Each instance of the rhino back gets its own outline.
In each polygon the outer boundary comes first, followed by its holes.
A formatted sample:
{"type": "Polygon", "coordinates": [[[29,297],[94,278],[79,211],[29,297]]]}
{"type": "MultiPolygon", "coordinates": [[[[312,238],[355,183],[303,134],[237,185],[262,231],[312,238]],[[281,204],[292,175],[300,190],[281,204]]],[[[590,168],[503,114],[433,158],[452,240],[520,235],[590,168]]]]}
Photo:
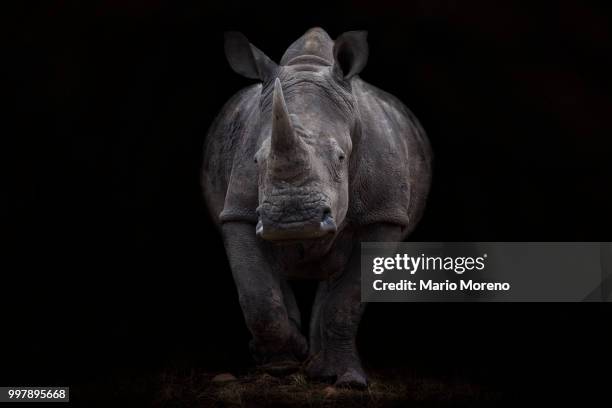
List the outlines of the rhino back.
{"type": "MultiPolygon", "coordinates": [[[[219,216],[224,207],[231,181],[232,173],[237,173],[236,167],[251,164],[252,158],[246,158],[245,145],[250,145],[249,133],[252,129],[251,122],[254,122],[259,111],[259,101],[262,85],[256,84],[243,89],[230,98],[221,110],[209,129],[205,143],[202,169],[201,182],[207,206],[215,223],[219,226],[219,216]]],[[[251,177],[255,182],[243,192],[253,196],[253,188],[256,194],[256,177],[251,177]]],[[[245,201],[251,201],[251,197],[245,197],[245,201]]]]}
{"type": "Polygon", "coordinates": [[[409,234],[418,222],[423,212],[431,181],[432,161],[432,153],[426,134],[412,112],[396,97],[356,77],[353,81],[353,92],[357,100],[360,116],[361,131],[354,141],[349,216],[355,223],[364,224],[379,222],[389,222],[402,225],[405,236],[409,234]]]}

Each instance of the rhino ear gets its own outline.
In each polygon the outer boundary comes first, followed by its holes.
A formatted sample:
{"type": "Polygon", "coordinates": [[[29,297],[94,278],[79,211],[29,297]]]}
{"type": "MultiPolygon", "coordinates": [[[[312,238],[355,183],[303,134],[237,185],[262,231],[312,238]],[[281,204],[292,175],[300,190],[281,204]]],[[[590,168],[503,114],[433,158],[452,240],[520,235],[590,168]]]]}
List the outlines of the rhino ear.
{"type": "Polygon", "coordinates": [[[239,32],[225,32],[225,52],[227,60],[234,71],[243,76],[253,79],[258,79],[264,82],[275,76],[277,65],[260,50],[251,44],[245,36],[239,32]]]}
{"type": "Polygon", "coordinates": [[[369,51],[367,41],[367,31],[350,31],[342,34],[335,41],[333,50],[334,58],[334,69],[339,75],[345,79],[349,79],[361,72],[366,65],[369,51]]]}

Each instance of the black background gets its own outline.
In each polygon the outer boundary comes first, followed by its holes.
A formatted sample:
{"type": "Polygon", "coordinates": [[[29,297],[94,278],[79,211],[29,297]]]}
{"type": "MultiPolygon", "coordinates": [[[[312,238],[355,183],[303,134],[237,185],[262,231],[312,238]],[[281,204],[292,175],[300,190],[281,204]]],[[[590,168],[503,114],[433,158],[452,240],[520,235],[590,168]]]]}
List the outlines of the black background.
{"type": "MultiPolygon", "coordinates": [[[[240,3],[233,1],[170,6],[157,1],[50,2],[13,9],[7,65],[12,108],[3,124],[4,163],[9,163],[3,231],[8,235],[2,274],[2,335],[7,344],[1,365],[6,384],[94,384],[109,375],[137,375],[173,365],[224,370],[249,364],[246,331],[220,239],[209,220],[199,189],[199,170],[205,131],[224,102],[239,89],[252,82],[232,72],[223,56],[223,30],[242,30],[254,44],[277,62],[287,46],[311,26],[322,26],[334,37],[349,29],[369,30],[370,59],[362,78],[396,95],[414,111],[428,133],[436,156],[434,182],[427,213],[412,239],[426,241],[609,241],[612,224],[609,159],[612,148],[611,18],[605,9],[593,2],[516,3],[479,0],[462,2],[381,0],[315,4],[240,3]]],[[[463,376],[498,387],[510,395],[564,378],[606,379],[592,371],[606,360],[612,311],[609,304],[375,304],[367,310],[358,340],[367,364],[373,367],[404,367],[443,376],[463,376]]],[[[305,299],[312,287],[300,292],[305,299]]]]}

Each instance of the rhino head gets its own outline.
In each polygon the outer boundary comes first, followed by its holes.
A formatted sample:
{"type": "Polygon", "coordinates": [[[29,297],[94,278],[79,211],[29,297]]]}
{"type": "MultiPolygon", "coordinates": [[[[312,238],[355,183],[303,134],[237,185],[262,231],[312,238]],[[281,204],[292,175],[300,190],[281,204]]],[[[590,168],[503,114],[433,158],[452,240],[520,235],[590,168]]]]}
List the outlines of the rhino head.
{"type": "Polygon", "coordinates": [[[256,232],[261,238],[272,241],[291,241],[323,238],[337,233],[347,214],[349,198],[349,166],[352,149],[353,134],[358,131],[359,123],[356,102],[351,89],[351,79],[361,71],[366,64],[368,51],[365,32],[346,32],[334,42],[320,27],[310,30],[290,46],[278,65],[252,45],[241,33],[227,33],[225,44],[226,55],[233,69],[242,75],[262,82],[259,119],[254,132],[261,142],[253,159],[257,164],[259,185],[256,232]]]}

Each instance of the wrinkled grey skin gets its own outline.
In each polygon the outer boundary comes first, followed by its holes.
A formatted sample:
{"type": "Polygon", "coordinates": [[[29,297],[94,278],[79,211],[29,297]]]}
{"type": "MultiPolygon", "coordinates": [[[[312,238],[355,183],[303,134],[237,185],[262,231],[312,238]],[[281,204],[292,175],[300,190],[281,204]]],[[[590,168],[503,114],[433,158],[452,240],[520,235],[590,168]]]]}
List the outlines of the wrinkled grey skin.
{"type": "Polygon", "coordinates": [[[413,230],[423,211],[431,177],[431,152],[425,133],[409,110],[393,96],[363,81],[358,75],[366,64],[368,52],[365,32],[346,32],[334,41],[319,27],[308,31],[288,49],[278,66],[239,33],[226,34],[225,52],[231,67],[238,73],[259,82],[240,91],[228,101],[211,127],[206,141],[202,180],[207,205],[222,234],[247,325],[252,335],[251,350],[256,361],[270,371],[280,373],[294,369],[302,360],[308,376],[334,381],[337,386],[364,387],[368,383],[355,346],[356,333],[365,305],[360,302],[360,243],[366,241],[401,241],[413,230]],[[313,307],[309,342],[302,334],[302,321],[288,280],[305,278],[320,280],[313,307]]]}

